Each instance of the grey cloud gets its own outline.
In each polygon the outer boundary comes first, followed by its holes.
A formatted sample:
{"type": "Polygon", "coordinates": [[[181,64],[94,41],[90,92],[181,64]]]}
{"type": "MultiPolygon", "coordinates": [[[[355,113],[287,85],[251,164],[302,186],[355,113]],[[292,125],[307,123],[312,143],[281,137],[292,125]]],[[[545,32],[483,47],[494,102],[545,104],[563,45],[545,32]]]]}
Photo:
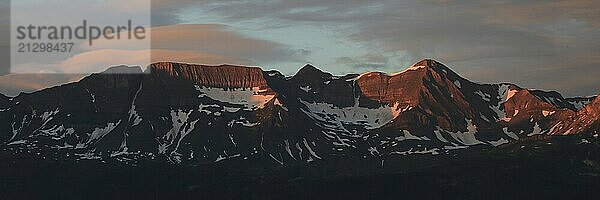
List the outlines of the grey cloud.
{"type": "MultiPolygon", "coordinates": [[[[514,0],[498,1],[452,1],[363,1],[321,0],[295,1],[291,0],[271,1],[247,1],[207,2],[205,11],[221,16],[227,20],[235,21],[246,20],[250,21],[258,19],[282,26],[294,26],[300,24],[336,27],[339,35],[359,44],[374,54],[389,55],[408,54],[413,61],[426,57],[437,59],[454,67],[471,78],[488,82],[499,80],[513,81],[527,87],[550,89],[557,88],[568,95],[586,95],[598,93],[598,88],[589,85],[600,85],[599,78],[587,78],[585,74],[598,74],[600,67],[596,67],[600,43],[600,2],[592,0],[552,1],[518,1],[514,0]],[[496,72],[484,77],[485,72],[496,72]]],[[[363,66],[381,67],[385,64],[407,64],[394,61],[399,59],[392,58],[387,62],[364,62],[359,58],[343,61],[339,59],[337,63],[345,63],[351,67],[363,66]]]]}
{"type": "MultiPolygon", "coordinates": [[[[313,25],[317,28],[324,26],[333,28],[339,36],[360,45],[375,55],[385,55],[386,60],[370,60],[364,56],[341,58],[335,63],[348,65],[352,70],[374,69],[384,70],[391,65],[404,65],[425,57],[437,59],[449,65],[469,78],[484,82],[511,81],[527,87],[547,89],[557,88],[567,95],[588,95],[597,93],[600,80],[589,75],[599,73],[600,31],[600,2],[596,0],[545,1],[539,0],[528,1],[508,0],[499,1],[453,0],[400,1],[386,0],[365,1],[361,0],[233,0],[229,1],[215,0],[194,1],[190,0],[171,1],[165,0],[153,0],[153,24],[160,25],[181,23],[180,12],[187,9],[220,17],[225,22],[247,22],[256,24],[255,29],[266,29],[302,25],[313,25]],[[406,54],[408,58],[394,57],[406,54]]],[[[273,57],[265,54],[258,55],[262,62],[271,59],[302,61],[307,59],[294,56],[309,56],[309,52],[289,47],[277,49],[273,57]]],[[[245,57],[257,56],[245,53],[245,57]]]]}
{"type": "Polygon", "coordinates": [[[151,21],[153,26],[160,26],[176,24],[183,22],[179,15],[181,13],[181,9],[184,8],[191,7],[200,3],[196,1],[190,0],[179,0],[175,1],[171,0],[151,0],[151,6],[152,10],[151,15],[151,21]]]}
{"type": "MultiPolygon", "coordinates": [[[[181,24],[174,25],[155,27],[151,29],[152,35],[152,49],[163,49],[187,51],[191,50],[210,53],[216,55],[226,56],[234,58],[238,58],[256,61],[252,64],[261,63],[270,63],[280,61],[286,61],[302,57],[302,53],[307,53],[306,51],[298,50],[276,42],[258,39],[244,36],[233,31],[227,26],[216,24],[181,24]]],[[[247,63],[237,63],[240,64],[249,64],[247,63]]]]}
{"type": "Polygon", "coordinates": [[[600,93],[600,81],[597,76],[600,64],[598,60],[593,61],[561,60],[561,57],[556,58],[534,59],[526,57],[509,59],[499,58],[495,58],[476,60],[471,60],[447,63],[456,72],[473,81],[487,83],[510,82],[518,84],[523,87],[530,88],[548,90],[556,90],[567,96],[586,96],[600,93]],[[531,66],[540,66],[538,67],[529,67],[531,66]]]}
{"type": "MultiPolygon", "coordinates": [[[[230,30],[227,26],[215,24],[180,24],[174,25],[154,27],[150,29],[152,33],[152,61],[171,61],[190,62],[206,64],[228,64],[255,65],[259,63],[267,63],[279,61],[288,61],[305,57],[310,51],[302,49],[293,49],[285,45],[274,42],[244,36],[230,30]]],[[[47,87],[64,83],[69,80],[69,76],[48,74],[46,75],[25,74],[21,75],[14,75],[0,76],[0,92],[5,94],[14,95],[20,91],[32,91],[47,87]]],[[[116,62],[129,63],[125,60],[119,61],[120,56],[112,56],[116,52],[104,51],[94,51],[80,54],[69,59],[64,62],[64,67],[96,66],[100,62],[109,58],[116,62]],[[74,66],[70,65],[75,62],[74,66]]],[[[119,44],[113,44],[109,42],[107,48],[118,47],[119,44]]],[[[102,47],[102,41],[98,41],[98,47],[102,47]]]]}
{"type": "Polygon", "coordinates": [[[369,54],[365,55],[353,58],[351,57],[340,57],[336,59],[336,63],[346,65],[352,67],[354,71],[367,71],[371,70],[380,71],[386,70],[389,65],[388,59],[386,57],[379,55],[378,55],[369,54]]]}

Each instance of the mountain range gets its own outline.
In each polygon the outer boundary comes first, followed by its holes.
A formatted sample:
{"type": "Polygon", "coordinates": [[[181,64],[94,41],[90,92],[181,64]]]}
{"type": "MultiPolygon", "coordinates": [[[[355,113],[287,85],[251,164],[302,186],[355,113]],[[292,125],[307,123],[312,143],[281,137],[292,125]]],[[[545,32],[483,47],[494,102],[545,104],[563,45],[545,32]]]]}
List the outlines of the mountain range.
{"type": "Polygon", "coordinates": [[[558,135],[592,135],[596,138],[600,129],[600,99],[595,96],[567,98],[556,92],[526,89],[510,83],[489,84],[477,83],[465,79],[440,62],[426,58],[401,72],[390,74],[375,72],[335,76],[308,64],[292,76],[285,76],[277,71],[264,71],[260,68],[228,65],[212,66],[167,62],[152,63],[143,73],[140,67],[115,66],[102,73],[93,74],[76,82],[10,97],[0,95],[0,143],[16,155],[27,153],[37,154],[41,159],[98,159],[117,158],[127,162],[139,159],[163,159],[171,163],[209,164],[232,160],[249,160],[258,159],[283,165],[341,158],[369,159],[376,158],[383,164],[388,157],[415,154],[448,154],[456,150],[474,147],[496,147],[523,140],[552,137],[558,135]]]}

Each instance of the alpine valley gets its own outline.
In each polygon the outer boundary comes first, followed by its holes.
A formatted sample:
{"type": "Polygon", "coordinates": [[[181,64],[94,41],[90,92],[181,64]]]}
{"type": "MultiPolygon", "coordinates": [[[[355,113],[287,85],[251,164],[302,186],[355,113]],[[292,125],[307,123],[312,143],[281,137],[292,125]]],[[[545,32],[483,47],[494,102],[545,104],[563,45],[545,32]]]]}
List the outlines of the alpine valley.
{"type": "Polygon", "coordinates": [[[401,72],[390,74],[376,72],[335,76],[308,64],[288,78],[277,71],[264,71],[260,68],[227,65],[211,66],[165,62],[151,64],[143,73],[140,67],[119,66],[88,76],[77,82],[11,97],[0,95],[0,171],[2,196],[12,198],[25,197],[59,199],[139,199],[155,198],[282,199],[394,198],[441,199],[531,199],[598,198],[594,193],[600,185],[600,99],[595,96],[567,98],[556,92],[526,89],[510,83],[486,84],[470,82],[436,60],[425,59],[401,72]]]}

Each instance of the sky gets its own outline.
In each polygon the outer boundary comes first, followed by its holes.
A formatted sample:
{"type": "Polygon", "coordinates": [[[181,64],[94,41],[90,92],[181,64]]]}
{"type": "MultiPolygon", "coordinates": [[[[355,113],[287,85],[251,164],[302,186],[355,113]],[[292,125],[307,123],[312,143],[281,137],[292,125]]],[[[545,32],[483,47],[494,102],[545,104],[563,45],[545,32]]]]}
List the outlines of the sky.
{"type": "MultiPolygon", "coordinates": [[[[325,71],[338,75],[371,71],[397,72],[424,58],[430,58],[440,61],[469,80],[486,83],[511,82],[526,88],[560,91],[564,96],[588,96],[600,93],[600,0],[547,0],[543,1],[509,0],[480,1],[476,0],[369,0],[231,0],[152,0],[152,62],[165,60],[204,64],[230,64],[259,66],[266,70],[275,69],[291,76],[305,64],[310,63],[325,71]]],[[[60,74],[13,75],[0,76],[0,93],[13,96],[22,91],[33,91],[46,87],[78,80],[84,75],[60,74]]],[[[75,63],[98,62],[102,59],[113,59],[127,63],[133,56],[120,56],[123,52],[106,50],[78,55],[68,59],[63,63],[75,63]]],[[[136,9],[135,2],[145,0],[128,0],[133,4],[121,5],[114,11],[126,14],[136,9]]],[[[0,15],[0,21],[5,22],[5,15],[0,15]]]]}

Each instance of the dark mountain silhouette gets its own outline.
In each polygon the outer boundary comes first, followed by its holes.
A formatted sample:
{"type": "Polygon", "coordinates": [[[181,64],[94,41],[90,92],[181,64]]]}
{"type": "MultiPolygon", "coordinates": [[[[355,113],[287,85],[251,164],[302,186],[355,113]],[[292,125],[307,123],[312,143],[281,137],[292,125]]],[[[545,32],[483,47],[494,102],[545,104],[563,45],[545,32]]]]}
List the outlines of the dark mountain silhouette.
{"type": "Polygon", "coordinates": [[[380,159],[399,154],[440,154],[473,146],[498,146],[532,137],[557,135],[596,134],[599,130],[599,98],[564,98],[559,93],[525,89],[513,84],[478,84],[463,78],[444,65],[434,60],[425,59],[399,73],[389,74],[374,72],[358,75],[334,76],[308,64],[293,76],[285,77],[276,71],[263,71],[259,68],[238,66],[208,66],[165,62],[152,64],[144,74],[130,74],[141,69],[122,66],[110,68],[106,73],[93,74],[77,82],[10,98],[0,95],[0,140],[7,146],[20,146],[29,149],[66,149],[78,152],[74,159],[100,159],[108,157],[128,156],[154,158],[163,157],[172,162],[212,163],[230,159],[256,159],[283,164],[308,162],[340,157],[364,158],[375,157],[380,159]]]}

